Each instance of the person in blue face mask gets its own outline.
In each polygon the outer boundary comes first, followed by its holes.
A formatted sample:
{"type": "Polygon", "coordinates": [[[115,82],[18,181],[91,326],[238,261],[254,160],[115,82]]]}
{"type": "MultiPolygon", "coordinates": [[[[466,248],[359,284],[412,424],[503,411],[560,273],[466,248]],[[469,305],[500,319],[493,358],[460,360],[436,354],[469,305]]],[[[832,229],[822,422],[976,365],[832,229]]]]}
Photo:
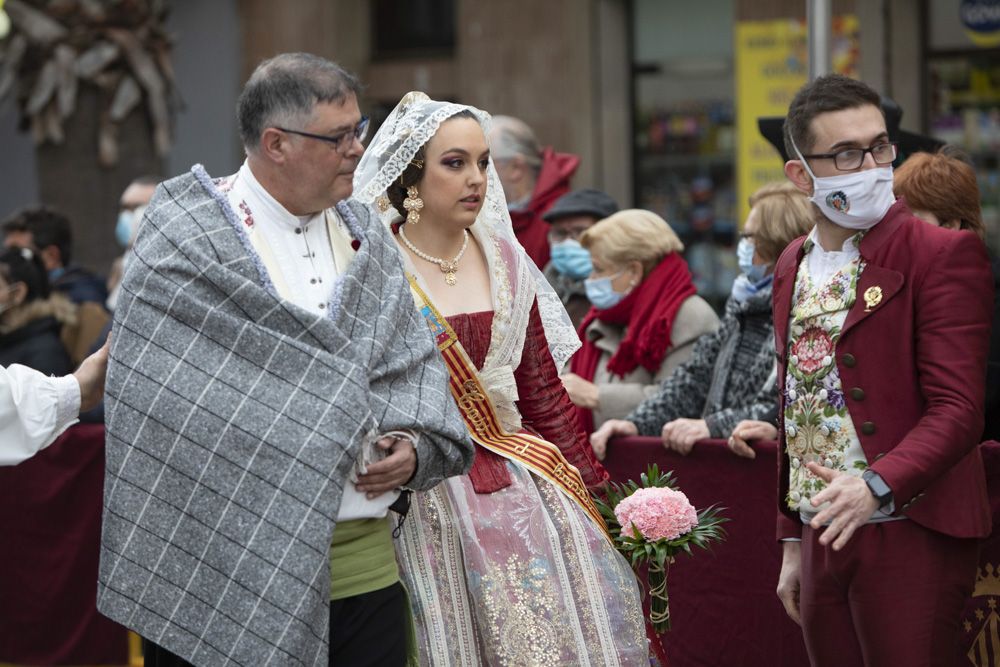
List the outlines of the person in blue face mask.
{"type": "Polygon", "coordinates": [[[159,180],[156,176],[142,176],[133,180],[123,192],[119,202],[119,212],[115,229],[115,238],[126,252],[113,262],[107,280],[107,286],[109,294],[106,303],[108,311],[114,311],[117,302],[121,277],[123,273],[128,254],[143,214],[152,198],[159,180]]]}
{"type": "MultiPolygon", "coordinates": [[[[695,341],[688,359],[663,381],[650,389],[645,399],[623,418],[609,418],[592,434],[591,443],[598,458],[603,459],[607,452],[609,438],[638,435],[661,437],[665,448],[682,455],[690,454],[699,440],[711,438],[729,438],[737,424],[744,420],[774,419],[777,414],[777,395],[773,341],[774,327],[771,313],[773,268],[784,248],[796,238],[804,236],[814,224],[813,212],[807,197],[789,182],[766,184],[749,198],[751,209],[743,228],[738,252],[742,274],[733,286],[719,328],[695,341]]],[[[623,288],[612,281],[612,287],[618,292],[623,288]]],[[[734,449],[733,454],[745,454],[734,449]]]]}
{"type": "Polygon", "coordinates": [[[140,221],[142,212],[149,203],[159,182],[158,178],[151,176],[143,176],[133,180],[123,192],[119,202],[119,215],[116,223],[115,234],[116,239],[123,248],[128,249],[140,221]]]}
{"type": "Polygon", "coordinates": [[[600,220],[610,216],[619,210],[615,200],[605,193],[594,189],[583,189],[563,195],[542,218],[550,225],[548,237],[551,251],[550,261],[544,269],[544,275],[563,302],[574,325],[578,327],[591,304],[587,297],[584,281],[592,271],[591,253],[579,243],[581,235],[600,220]]]}
{"type": "Polygon", "coordinates": [[[570,372],[561,377],[578,411],[583,427],[590,432],[607,420],[625,416],[655,390],[662,380],[690,357],[697,338],[717,328],[718,319],[710,305],[697,295],[687,263],[681,256],[683,244],[664,219],[649,211],[629,208],[601,221],[584,233],[580,243],[592,254],[593,272],[583,283],[592,306],[579,329],[584,346],[572,359],[570,372]]]}
{"type": "Polygon", "coordinates": [[[737,257],[740,274],[736,279],[732,287],[731,297],[740,303],[745,303],[751,296],[759,293],[773,281],[773,262],[766,262],[757,250],[756,234],[759,228],[759,209],[755,206],[750,212],[744,225],[737,248],[737,257]]]}

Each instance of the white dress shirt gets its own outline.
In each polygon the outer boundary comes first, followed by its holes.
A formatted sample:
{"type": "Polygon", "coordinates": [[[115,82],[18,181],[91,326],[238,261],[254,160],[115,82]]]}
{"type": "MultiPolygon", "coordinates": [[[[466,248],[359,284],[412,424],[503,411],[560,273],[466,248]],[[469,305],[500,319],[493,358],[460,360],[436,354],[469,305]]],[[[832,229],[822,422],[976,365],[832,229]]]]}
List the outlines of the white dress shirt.
{"type": "Polygon", "coordinates": [[[51,377],[27,367],[15,364],[7,368],[0,367],[0,465],[8,466],[20,463],[49,445],[67,428],[77,422],[81,399],[79,384],[73,376],[51,377]]]}
{"type": "Polygon", "coordinates": [[[817,227],[813,227],[807,239],[815,244],[815,248],[807,255],[809,273],[814,285],[823,285],[839,270],[855,260],[861,254],[857,241],[858,234],[854,234],[843,242],[841,250],[826,251],[819,242],[817,227]]]}
{"type": "MultiPolygon", "coordinates": [[[[270,255],[265,264],[281,297],[314,314],[326,316],[329,296],[336,278],[347,266],[338,266],[335,256],[350,256],[350,234],[334,208],[308,216],[294,216],[269,194],[254,176],[245,161],[239,172],[224,185],[229,201],[255,246],[265,245],[270,255]],[[347,251],[334,252],[332,243],[347,244],[347,251]],[[328,226],[343,232],[332,238],[328,226]]],[[[346,481],[344,488],[337,521],[385,517],[389,507],[399,495],[399,491],[390,491],[370,500],[350,482],[346,481]]]]}

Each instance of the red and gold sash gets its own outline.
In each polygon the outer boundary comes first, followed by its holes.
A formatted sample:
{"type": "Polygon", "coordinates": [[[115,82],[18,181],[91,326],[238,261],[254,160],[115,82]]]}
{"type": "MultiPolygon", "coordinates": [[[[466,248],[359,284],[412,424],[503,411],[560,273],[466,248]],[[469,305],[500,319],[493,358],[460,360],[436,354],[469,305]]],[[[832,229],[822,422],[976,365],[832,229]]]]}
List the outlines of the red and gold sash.
{"type": "Polygon", "coordinates": [[[438,312],[412,275],[407,275],[418,307],[431,330],[450,376],[450,389],[472,439],[479,445],[503,457],[521,463],[537,474],[551,482],[584,510],[599,527],[604,535],[608,536],[606,524],[596,507],[577,468],[568,462],[555,445],[539,437],[526,433],[509,433],[501,425],[495,410],[473,364],[446,319],[438,312]]]}

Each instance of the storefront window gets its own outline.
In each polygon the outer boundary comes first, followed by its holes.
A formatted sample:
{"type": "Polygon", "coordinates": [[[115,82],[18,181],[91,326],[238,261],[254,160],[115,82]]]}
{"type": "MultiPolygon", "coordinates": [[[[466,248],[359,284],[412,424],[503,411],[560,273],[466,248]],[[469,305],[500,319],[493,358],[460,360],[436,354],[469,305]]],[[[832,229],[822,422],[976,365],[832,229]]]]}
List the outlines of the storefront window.
{"type": "Polygon", "coordinates": [[[737,231],[734,170],[733,0],[703,0],[695,4],[682,0],[635,0],[633,16],[635,91],[635,197],[638,206],[655,212],[665,218],[685,243],[685,253],[701,296],[720,308],[729,294],[736,271],[735,243],[737,231]]]}
{"type": "Polygon", "coordinates": [[[952,0],[929,0],[929,45],[926,64],[928,132],[936,138],[962,149],[971,159],[977,171],[983,218],[987,231],[987,242],[995,253],[1000,253],[1000,111],[1000,32],[994,19],[1000,12],[1000,7],[983,0],[956,2],[952,0]]]}
{"type": "Polygon", "coordinates": [[[934,137],[960,148],[968,154],[977,169],[983,217],[987,230],[989,243],[994,251],[1000,251],[1000,142],[1000,52],[971,52],[959,55],[931,56],[928,61],[930,106],[928,119],[930,132],[934,137]]]}

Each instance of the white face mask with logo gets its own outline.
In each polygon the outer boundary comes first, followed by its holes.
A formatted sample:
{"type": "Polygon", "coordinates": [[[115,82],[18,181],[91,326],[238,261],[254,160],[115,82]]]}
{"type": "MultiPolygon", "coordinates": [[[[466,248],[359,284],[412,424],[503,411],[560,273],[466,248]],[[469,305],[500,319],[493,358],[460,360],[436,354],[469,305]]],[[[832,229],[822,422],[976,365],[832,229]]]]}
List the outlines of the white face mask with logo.
{"type": "Polygon", "coordinates": [[[800,160],[813,181],[814,191],[810,200],[817,205],[825,216],[839,226],[854,230],[867,230],[879,222],[895,202],[893,190],[893,172],[891,166],[881,167],[829,177],[816,177],[794,142],[791,142],[800,160]]]}

